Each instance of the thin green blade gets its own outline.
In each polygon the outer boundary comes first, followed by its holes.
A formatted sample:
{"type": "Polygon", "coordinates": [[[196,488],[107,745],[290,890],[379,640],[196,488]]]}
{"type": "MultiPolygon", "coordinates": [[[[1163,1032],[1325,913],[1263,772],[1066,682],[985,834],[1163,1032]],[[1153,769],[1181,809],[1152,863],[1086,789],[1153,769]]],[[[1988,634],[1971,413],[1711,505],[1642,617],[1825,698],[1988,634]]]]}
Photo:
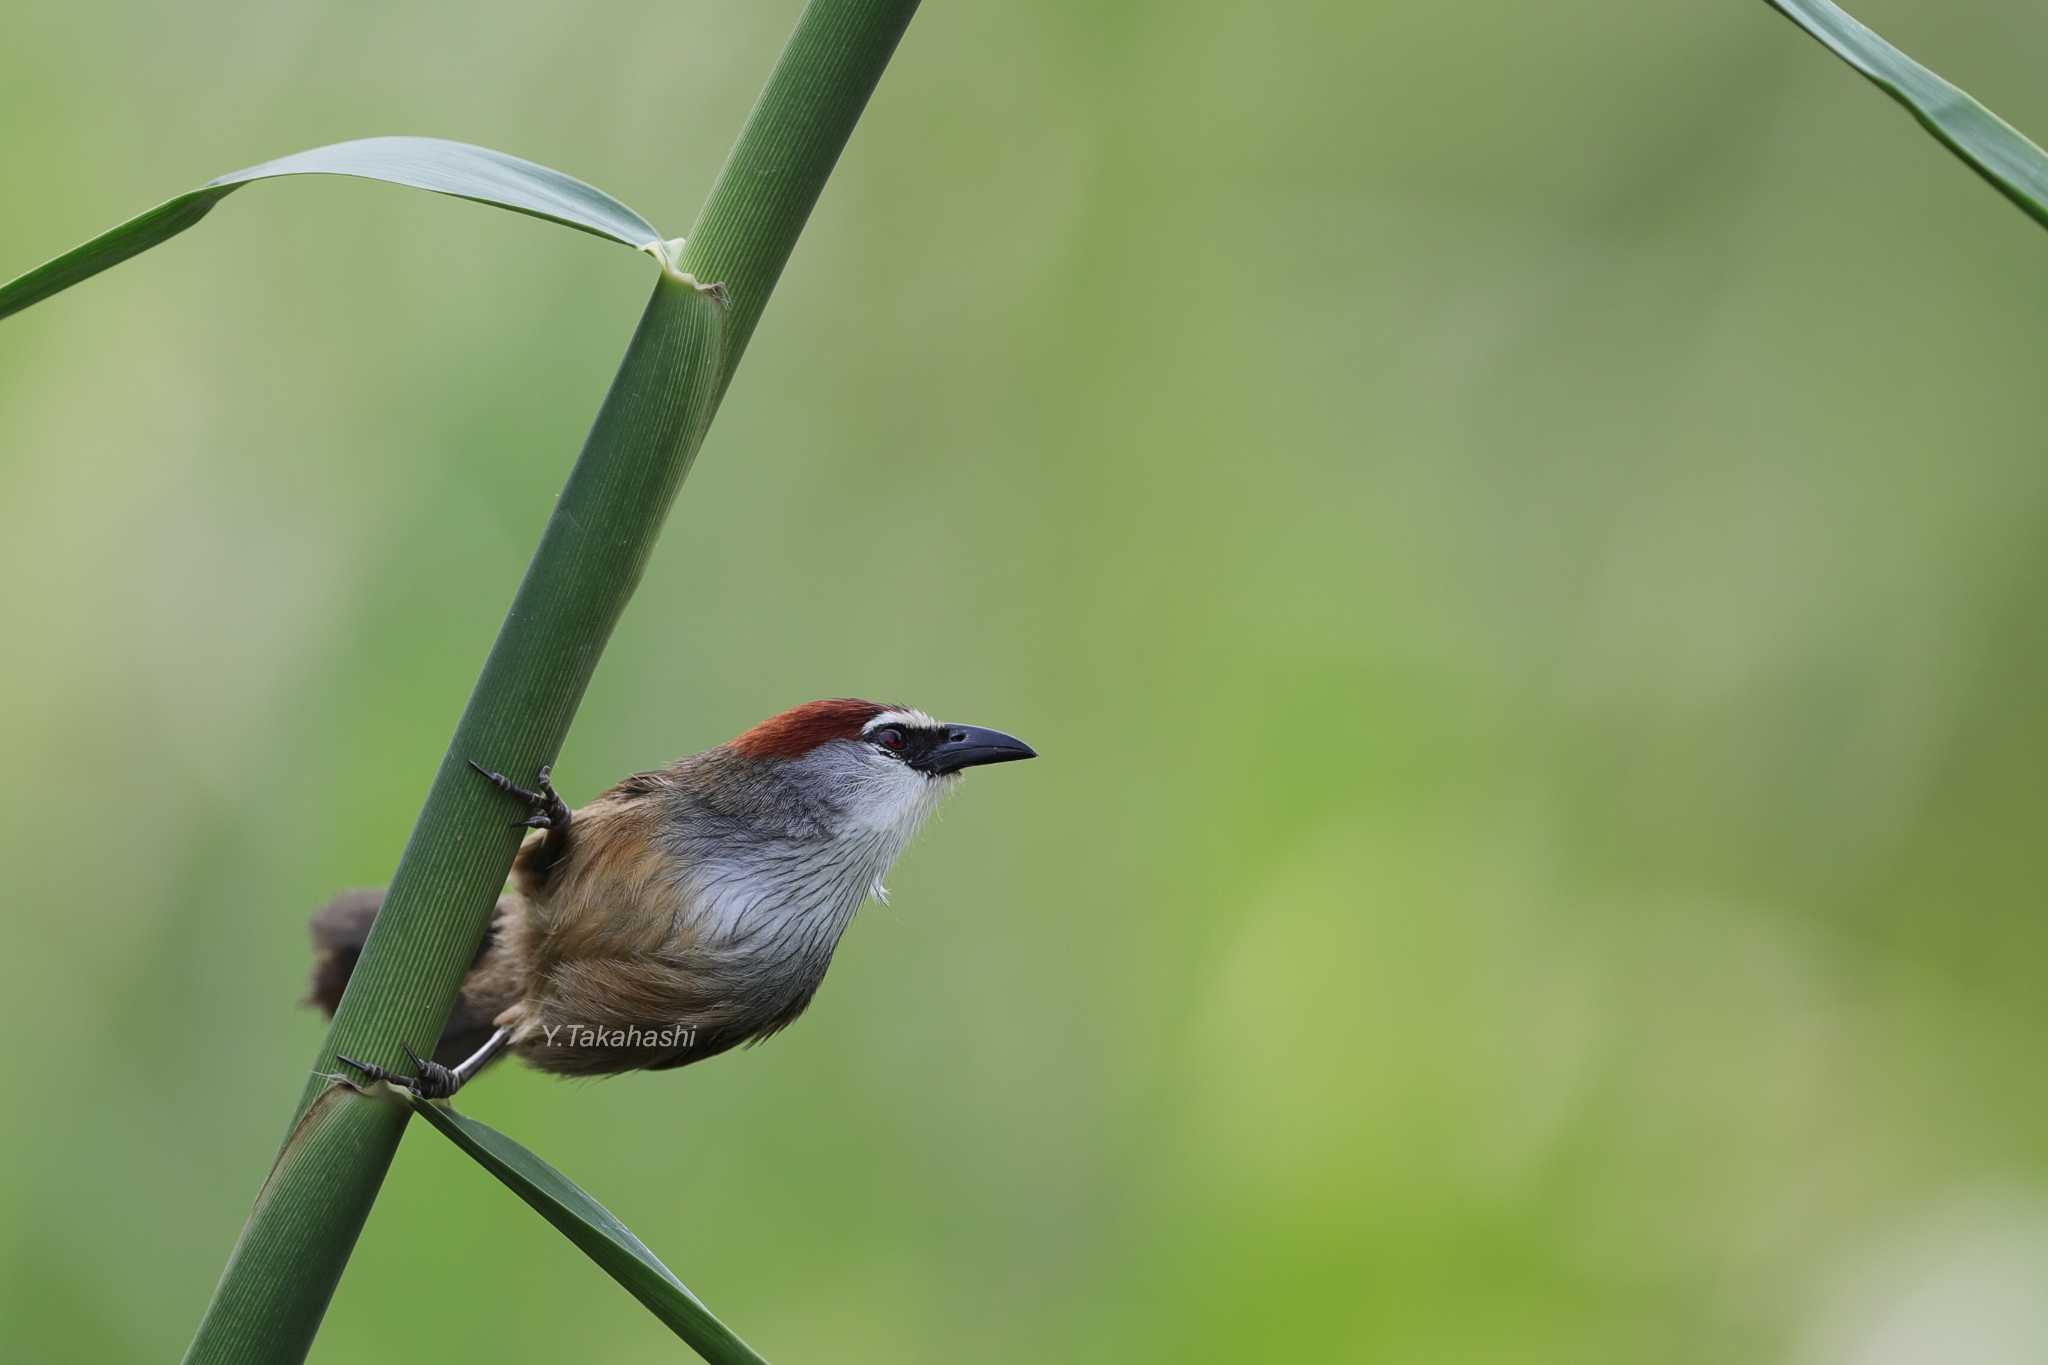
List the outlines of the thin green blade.
{"type": "Polygon", "coordinates": [[[2027,214],[2048,227],[2048,153],[1961,90],[1910,58],[1828,0],[1765,0],[1769,4],[1904,106],[1926,129],[2027,214]]]}
{"type": "Polygon", "coordinates": [[[231,188],[260,179],[299,174],[329,174],[379,180],[496,206],[552,221],[643,250],[661,238],[658,231],[632,209],[599,189],[557,170],[508,154],[473,145],[426,137],[380,137],[338,143],[286,156],[213,179],[207,186],[231,188]]]}
{"type": "Polygon", "coordinates": [[[622,1222],[562,1173],[507,1136],[446,1106],[411,1097],[412,1108],[537,1211],[712,1365],[765,1365],[761,1358],[710,1312],[622,1222]]]}
{"type": "Polygon", "coordinates": [[[481,147],[434,138],[382,137],[340,143],[297,153],[218,177],[200,188],[169,200],[0,287],[1,319],[178,235],[205,216],[219,200],[246,184],[282,175],[327,174],[382,181],[495,206],[554,222],[642,250],[656,247],[662,234],[628,206],[580,180],[533,162],[481,147]]]}

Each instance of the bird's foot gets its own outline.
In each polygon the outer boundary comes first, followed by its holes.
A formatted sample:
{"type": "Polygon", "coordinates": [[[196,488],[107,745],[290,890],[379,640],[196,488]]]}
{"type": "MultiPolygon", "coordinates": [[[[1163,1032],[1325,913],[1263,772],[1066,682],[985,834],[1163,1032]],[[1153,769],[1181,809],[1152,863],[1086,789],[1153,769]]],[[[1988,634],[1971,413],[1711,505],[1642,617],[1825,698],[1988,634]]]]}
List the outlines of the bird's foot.
{"type": "Polygon", "coordinates": [[[551,766],[543,765],[539,771],[537,789],[527,789],[516,784],[502,774],[485,768],[471,759],[468,765],[497,789],[524,802],[532,811],[526,818],[512,823],[517,827],[533,828],[560,833],[566,832],[570,821],[570,812],[551,784],[551,766]]]}
{"type": "Polygon", "coordinates": [[[423,1058],[408,1045],[402,1045],[403,1049],[414,1065],[417,1074],[409,1078],[378,1065],[338,1054],[336,1060],[356,1070],[373,1082],[384,1082],[408,1091],[423,1099],[433,1100],[450,1098],[459,1088],[462,1082],[451,1069],[429,1059],[423,1058]]]}

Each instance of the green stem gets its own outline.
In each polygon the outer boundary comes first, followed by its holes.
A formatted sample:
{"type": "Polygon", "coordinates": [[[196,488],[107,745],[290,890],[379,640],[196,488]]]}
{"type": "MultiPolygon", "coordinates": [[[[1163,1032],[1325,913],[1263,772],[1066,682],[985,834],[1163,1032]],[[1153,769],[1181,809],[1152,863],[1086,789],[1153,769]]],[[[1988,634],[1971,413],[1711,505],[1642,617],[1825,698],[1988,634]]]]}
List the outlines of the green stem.
{"type": "Polygon", "coordinates": [[[726,376],[728,383],[813,206],[916,7],[918,0],[868,0],[862,3],[814,1],[806,11],[732,151],[688,239],[679,265],[700,280],[723,282],[730,298],[726,376]]]}
{"type": "Polygon", "coordinates": [[[470,758],[523,778],[555,759],[603,647],[641,574],[668,508],[808,215],[916,6],[916,0],[811,0],[698,219],[679,264],[686,277],[663,273],[520,586],[443,760],[301,1099],[292,1131],[257,1199],[187,1354],[188,1362],[298,1361],[309,1348],[402,1133],[408,1110],[386,1099],[332,1086],[337,1051],[398,1068],[403,1042],[424,1048],[439,1036],[519,844],[510,804],[465,768],[470,758]],[[689,279],[722,284],[726,303],[689,279]]]}

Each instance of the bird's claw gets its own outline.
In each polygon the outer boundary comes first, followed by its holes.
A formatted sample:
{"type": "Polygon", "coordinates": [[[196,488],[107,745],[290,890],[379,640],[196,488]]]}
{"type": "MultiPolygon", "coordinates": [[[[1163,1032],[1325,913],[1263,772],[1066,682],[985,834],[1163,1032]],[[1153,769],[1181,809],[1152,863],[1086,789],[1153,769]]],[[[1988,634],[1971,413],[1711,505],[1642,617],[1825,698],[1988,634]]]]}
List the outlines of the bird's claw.
{"type": "Polygon", "coordinates": [[[468,760],[468,766],[499,790],[524,802],[532,812],[525,818],[511,823],[513,827],[552,831],[567,828],[570,812],[551,783],[551,765],[544,765],[539,769],[537,789],[527,789],[516,784],[502,774],[488,769],[473,760],[468,760]]]}
{"type": "Polygon", "coordinates": [[[413,1063],[417,1074],[409,1078],[377,1064],[364,1062],[346,1055],[336,1054],[337,1061],[356,1070],[372,1082],[383,1082],[408,1091],[421,1098],[431,1100],[449,1098],[459,1085],[452,1071],[438,1063],[422,1057],[408,1044],[402,1044],[402,1049],[413,1063]]]}
{"type": "Polygon", "coordinates": [[[414,1065],[417,1075],[409,1088],[424,1099],[442,1099],[451,1096],[458,1087],[459,1083],[450,1069],[430,1059],[421,1057],[409,1044],[402,1044],[403,1050],[414,1065]]]}

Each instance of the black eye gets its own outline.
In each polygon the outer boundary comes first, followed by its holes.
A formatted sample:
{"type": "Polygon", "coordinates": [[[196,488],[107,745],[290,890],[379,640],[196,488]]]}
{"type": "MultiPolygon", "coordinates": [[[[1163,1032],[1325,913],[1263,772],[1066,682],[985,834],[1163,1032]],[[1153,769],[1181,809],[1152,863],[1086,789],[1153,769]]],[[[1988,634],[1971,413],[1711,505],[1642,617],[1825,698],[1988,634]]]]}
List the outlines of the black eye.
{"type": "Polygon", "coordinates": [[[870,738],[875,743],[892,752],[902,752],[907,742],[906,732],[899,726],[888,725],[879,728],[871,733],[870,738]]]}

